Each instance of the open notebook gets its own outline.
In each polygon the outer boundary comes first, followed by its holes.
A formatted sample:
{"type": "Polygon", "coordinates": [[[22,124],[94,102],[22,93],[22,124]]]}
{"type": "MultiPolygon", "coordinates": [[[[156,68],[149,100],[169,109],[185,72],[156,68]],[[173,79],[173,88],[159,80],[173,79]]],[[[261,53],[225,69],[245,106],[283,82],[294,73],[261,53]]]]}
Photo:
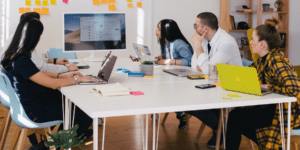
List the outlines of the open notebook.
{"type": "Polygon", "coordinates": [[[123,86],[122,85],[117,83],[118,84],[110,84],[98,85],[94,87],[94,91],[95,90],[100,93],[105,97],[114,96],[125,96],[130,95],[130,92],[128,88],[123,86]]]}

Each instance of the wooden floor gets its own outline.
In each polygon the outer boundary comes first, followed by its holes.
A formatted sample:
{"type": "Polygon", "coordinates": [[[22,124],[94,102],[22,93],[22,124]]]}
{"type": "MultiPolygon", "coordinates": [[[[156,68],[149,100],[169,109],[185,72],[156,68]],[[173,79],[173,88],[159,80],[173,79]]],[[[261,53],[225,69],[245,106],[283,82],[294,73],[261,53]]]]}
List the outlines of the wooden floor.
{"type": "MultiPolygon", "coordinates": [[[[186,129],[178,129],[179,122],[176,118],[175,113],[170,113],[165,124],[166,125],[159,125],[159,133],[158,150],[214,150],[206,146],[207,141],[211,138],[211,129],[206,127],[200,139],[198,144],[194,144],[195,138],[200,126],[201,122],[194,117],[191,118],[186,129]]],[[[107,118],[105,142],[105,150],[141,150],[143,146],[143,125],[142,116],[127,116],[123,117],[115,117],[107,118]]],[[[153,124],[149,114],[149,133],[148,148],[152,150],[152,130],[153,124]]],[[[7,142],[5,144],[5,149],[9,149],[10,142],[14,132],[15,125],[12,125],[12,128],[9,133],[7,142]]],[[[92,137],[85,141],[84,150],[92,150],[93,148],[92,137]]],[[[239,150],[250,150],[248,143],[244,136],[239,150]]],[[[99,145],[99,149],[101,149],[102,141],[102,133],[103,125],[98,127],[99,133],[99,139],[98,143],[99,145]]],[[[27,137],[26,140],[25,147],[22,149],[27,150],[31,146],[27,137]]],[[[74,146],[73,150],[79,150],[80,148],[74,146]]],[[[161,114],[161,121],[164,114],[161,114]]],[[[297,142],[300,144],[300,137],[297,142]]],[[[292,145],[291,149],[294,149],[294,146],[292,145]]],[[[297,138],[292,138],[292,141],[296,139],[297,138]]]]}

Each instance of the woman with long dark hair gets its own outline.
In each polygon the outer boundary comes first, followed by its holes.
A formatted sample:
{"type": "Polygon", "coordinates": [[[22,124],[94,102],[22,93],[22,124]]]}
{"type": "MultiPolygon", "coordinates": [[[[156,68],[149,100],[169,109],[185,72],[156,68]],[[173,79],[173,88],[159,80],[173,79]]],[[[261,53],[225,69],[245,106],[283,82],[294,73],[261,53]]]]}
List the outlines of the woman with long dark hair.
{"type": "MultiPolygon", "coordinates": [[[[275,26],[279,23],[276,19],[267,19],[264,25],[257,26],[253,33],[251,42],[253,53],[257,54],[261,57],[250,66],[257,69],[259,80],[261,84],[261,89],[268,90],[272,92],[295,97],[297,98],[297,102],[291,103],[291,130],[295,127],[299,126],[300,116],[299,117],[300,107],[300,82],[299,77],[289,61],[279,49],[281,41],[275,26]]],[[[268,104],[270,105],[236,108],[230,112],[228,120],[226,139],[226,149],[234,150],[238,150],[240,145],[242,134],[256,143],[260,149],[276,150],[281,149],[280,119],[279,114],[279,104],[268,104]]],[[[288,118],[288,105],[286,102],[283,106],[283,118],[288,118]]],[[[286,125],[283,130],[287,131],[286,125]]]]}
{"type": "Polygon", "coordinates": [[[161,55],[155,58],[157,58],[157,64],[172,65],[191,66],[191,59],[193,54],[193,50],[190,44],[183,35],[180,30],[179,27],[175,21],[170,19],[165,19],[163,20],[162,20],[158,23],[156,31],[156,35],[159,40],[161,51],[161,55]]]}
{"type": "MultiPolygon", "coordinates": [[[[38,19],[32,18],[26,18],[21,20],[17,28],[11,43],[5,53],[1,63],[6,71],[17,94],[18,95],[26,113],[31,120],[37,122],[44,122],[63,119],[62,108],[62,94],[57,89],[64,86],[73,85],[81,82],[98,81],[98,79],[89,77],[83,76],[78,72],[70,72],[65,74],[45,72],[41,72],[31,60],[31,54],[35,48],[39,41],[44,29],[42,23],[38,19]]],[[[92,123],[92,119],[84,113],[81,109],[77,108],[76,111],[75,124],[79,124],[78,134],[87,133],[88,129],[92,123]]]]}

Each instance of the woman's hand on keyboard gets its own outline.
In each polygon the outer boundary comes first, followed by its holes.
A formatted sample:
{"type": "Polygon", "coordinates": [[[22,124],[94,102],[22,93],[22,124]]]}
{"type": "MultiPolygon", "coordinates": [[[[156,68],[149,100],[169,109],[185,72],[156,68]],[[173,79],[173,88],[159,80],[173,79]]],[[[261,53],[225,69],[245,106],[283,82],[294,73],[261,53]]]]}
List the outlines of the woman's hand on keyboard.
{"type": "Polygon", "coordinates": [[[59,78],[71,78],[72,76],[72,79],[74,75],[78,75],[76,76],[81,77],[83,76],[80,72],[72,71],[73,72],[69,72],[62,74],[59,75],[59,78]]]}
{"type": "Polygon", "coordinates": [[[103,80],[93,77],[88,76],[84,76],[82,77],[78,77],[78,83],[82,83],[95,82],[100,82],[103,80]]]}

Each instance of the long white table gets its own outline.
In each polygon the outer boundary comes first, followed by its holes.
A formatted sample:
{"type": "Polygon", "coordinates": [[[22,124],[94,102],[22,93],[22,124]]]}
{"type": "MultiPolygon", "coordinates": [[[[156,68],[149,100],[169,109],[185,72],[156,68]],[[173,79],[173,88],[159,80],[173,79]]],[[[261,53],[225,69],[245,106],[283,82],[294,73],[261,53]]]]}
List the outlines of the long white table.
{"type": "MultiPolygon", "coordinates": [[[[150,79],[137,77],[129,77],[125,74],[116,73],[116,68],[129,68],[130,60],[122,59],[118,59],[109,83],[119,83],[133,91],[141,91],[145,93],[143,96],[128,96],[104,97],[93,90],[94,85],[77,85],[60,88],[62,93],[67,99],[65,104],[66,108],[66,116],[64,120],[65,128],[69,127],[69,103],[67,100],[71,101],[93,119],[93,126],[94,134],[93,138],[94,150],[98,150],[98,118],[107,117],[133,115],[149,114],[170,112],[194,110],[222,108],[258,105],[281,103],[288,103],[295,102],[297,98],[280,95],[274,93],[263,96],[258,96],[240,93],[238,95],[242,96],[229,99],[229,94],[238,94],[236,92],[228,91],[221,89],[220,87],[207,89],[204,90],[195,88],[195,85],[203,84],[209,82],[206,80],[190,80],[186,78],[182,78],[162,72],[162,69],[170,67],[173,68],[177,68],[181,66],[161,66],[155,67],[154,78],[150,79]]],[[[90,63],[90,69],[80,70],[81,74],[91,74],[96,75],[98,72],[100,67],[99,63],[90,63]]],[[[288,131],[288,150],[290,137],[288,131]]],[[[290,123],[290,117],[289,118],[288,123],[290,123]]],[[[289,116],[290,116],[290,108],[289,110],[289,116]]]]}

